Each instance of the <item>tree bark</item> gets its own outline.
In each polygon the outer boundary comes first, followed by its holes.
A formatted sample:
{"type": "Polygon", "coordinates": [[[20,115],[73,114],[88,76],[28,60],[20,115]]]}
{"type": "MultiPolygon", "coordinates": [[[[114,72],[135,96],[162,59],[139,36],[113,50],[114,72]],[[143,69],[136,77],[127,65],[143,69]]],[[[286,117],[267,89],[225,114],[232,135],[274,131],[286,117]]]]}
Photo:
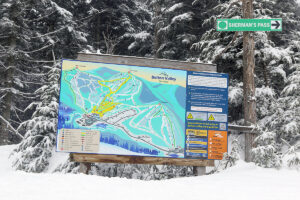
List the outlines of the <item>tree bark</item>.
{"type": "MultiPolygon", "coordinates": [[[[254,124],[256,124],[256,101],[255,94],[254,71],[255,67],[254,52],[254,41],[253,32],[246,32],[246,30],[243,34],[243,52],[244,50],[243,59],[243,93],[244,97],[243,101],[244,109],[244,125],[247,126],[254,124]]],[[[246,133],[245,138],[245,162],[251,162],[252,160],[251,151],[254,146],[254,141],[255,135],[252,133],[246,133]]],[[[243,0],[243,18],[253,18],[253,0],[243,0]]]]}

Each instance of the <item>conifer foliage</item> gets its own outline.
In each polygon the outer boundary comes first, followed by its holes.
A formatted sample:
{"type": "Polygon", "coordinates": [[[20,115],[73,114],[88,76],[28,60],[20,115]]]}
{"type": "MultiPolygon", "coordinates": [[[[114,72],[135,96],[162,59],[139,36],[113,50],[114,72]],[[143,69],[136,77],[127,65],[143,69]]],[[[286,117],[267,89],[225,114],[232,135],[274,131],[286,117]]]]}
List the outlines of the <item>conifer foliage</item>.
{"type": "MultiPolygon", "coordinates": [[[[285,1],[279,0],[272,0],[268,1],[260,0],[254,0],[254,18],[283,18],[283,32],[254,32],[255,42],[255,65],[256,63],[255,76],[258,126],[263,128],[256,140],[256,148],[253,150],[254,160],[258,165],[266,167],[277,167],[281,165],[282,158],[281,155],[286,147],[281,138],[291,143],[299,143],[299,94],[296,85],[299,85],[299,76],[298,72],[299,60],[299,15],[296,10],[300,8],[294,0],[285,1]]],[[[201,39],[192,45],[192,50],[199,52],[200,61],[216,63],[220,72],[224,72],[229,73],[231,77],[229,91],[229,112],[231,116],[231,123],[235,123],[239,124],[243,122],[243,116],[236,115],[237,111],[242,114],[242,67],[243,62],[242,39],[242,34],[238,32],[217,32],[215,29],[216,19],[225,18],[241,18],[241,1],[230,0],[219,4],[208,12],[214,13],[203,22],[202,27],[210,27],[210,30],[203,34],[201,39]]]]}
{"type": "MultiPolygon", "coordinates": [[[[14,168],[30,172],[44,172],[47,168],[55,146],[60,70],[58,60],[62,58],[76,58],[79,51],[138,56],[142,56],[213,63],[217,64],[218,71],[230,74],[229,93],[229,122],[233,124],[242,124],[243,81],[242,77],[243,55],[242,32],[217,32],[215,28],[216,20],[222,18],[242,18],[241,0],[106,0],[74,0],[70,1],[56,0],[1,0],[0,5],[0,145],[5,145],[21,141],[12,154],[14,168]]],[[[253,157],[256,164],[263,167],[275,167],[288,166],[294,168],[300,168],[300,9],[295,0],[254,0],[254,18],[283,18],[283,32],[255,32],[255,76],[258,125],[259,133],[255,141],[256,146],[253,150],[253,157]]],[[[91,174],[113,177],[124,177],[151,180],[171,178],[181,176],[188,176],[192,174],[191,168],[185,167],[140,165],[96,164],[92,167],[91,174]]],[[[240,147],[234,138],[231,152],[225,155],[220,167],[224,169],[235,164],[239,157],[240,147]]],[[[78,173],[78,164],[67,161],[59,166],[56,171],[68,173],[78,173]]]]}
{"type": "Polygon", "coordinates": [[[60,64],[55,64],[52,68],[47,74],[47,84],[36,90],[35,93],[41,96],[41,101],[39,102],[35,111],[33,114],[32,119],[26,121],[20,125],[19,129],[24,129],[25,133],[24,138],[12,154],[13,158],[13,167],[18,170],[21,170],[29,172],[41,172],[45,170],[49,164],[49,159],[52,155],[53,147],[55,146],[57,125],[58,109],[59,84],[60,74],[60,64]]]}

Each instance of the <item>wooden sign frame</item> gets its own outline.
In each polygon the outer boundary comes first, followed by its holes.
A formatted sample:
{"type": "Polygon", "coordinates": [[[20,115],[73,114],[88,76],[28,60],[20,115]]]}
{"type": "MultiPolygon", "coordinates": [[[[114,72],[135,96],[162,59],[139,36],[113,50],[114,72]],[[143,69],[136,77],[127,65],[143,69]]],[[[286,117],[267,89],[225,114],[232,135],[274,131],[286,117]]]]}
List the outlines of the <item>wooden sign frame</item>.
{"type": "MultiPolygon", "coordinates": [[[[77,59],[77,60],[81,61],[100,62],[105,63],[120,64],[138,66],[153,67],[173,69],[177,69],[190,71],[209,72],[216,72],[217,70],[216,65],[191,62],[178,61],[162,59],[147,58],[115,55],[99,54],[83,53],[79,53],[77,59]]],[[[193,159],[175,158],[150,157],[144,156],[135,156],[113,155],[92,154],[78,153],[71,153],[70,156],[71,161],[83,163],[111,163],[134,164],[149,164],[166,165],[189,166],[199,167],[214,166],[214,160],[193,159]]]]}

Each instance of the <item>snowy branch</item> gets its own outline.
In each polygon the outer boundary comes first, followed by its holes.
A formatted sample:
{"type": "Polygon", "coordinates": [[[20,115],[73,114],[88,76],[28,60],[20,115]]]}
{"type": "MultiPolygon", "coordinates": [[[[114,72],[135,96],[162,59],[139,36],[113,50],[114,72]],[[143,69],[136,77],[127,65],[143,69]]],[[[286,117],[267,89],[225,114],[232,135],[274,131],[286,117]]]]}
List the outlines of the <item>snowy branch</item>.
{"type": "Polygon", "coordinates": [[[0,115],[0,119],[7,124],[7,128],[8,126],[16,135],[22,139],[24,139],[24,137],[15,129],[14,129],[8,121],[0,115]]]}
{"type": "Polygon", "coordinates": [[[55,13],[56,12],[58,12],[56,10],[50,13],[45,15],[38,18],[29,20],[25,19],[23,20],[30,22],[38,21],[51,15],[55,13]]]}
{"type": "Polygon", "coordinates": [[[28,73],[18,69],[16,69],[17,71],[29,76],[45,76],[48,74],[44,74],[40,73],[41,74],[33,73],[28,73]]]}
{"type": "Polygon", "coordinates": [[[21,50],[17,50],[20,52],[25,54],[29,54],[33,53],[38,52],[45,49],[50,47],[54,45],[52,44],[48,44],[50,45],[47,45],[43,47],[42,48],[27,52],[21,50]]]}
{"type": "Polygon", "coordinates": [[[2,100],[7,94],[6,92],[1,98],[0,96],[0,100],[2,100]]]}
{"type": "Polygon", "coordinates": [[[33,37],[30,38],[38,38],[48,36],[56,33],[59,32],[68,27],[69,26],[65,26],[55,31],[47,33],[43,35],[40,35],[33,37]]]}
{"type": "Polygon", "coordinates": [[[222,54],[226,52],[235,41],[239,33],[240,32],[235,32],[235,33],[232,40],[225,48],[222,52],[215,57],[215,61],[216,60],[221,56],[222,56],[222,54]]]}
{"type": "Polygon", "coordinates": [[[45,83],[41,82],[31,82],[20,80],[20,82],[27,84],[31,84],[42,85],[45,83]]]}
{"type": "MultiPolygon", "coordinates": [[[[53,63],[53,61],[49,61],[39,60],[28,60],[26,61],[37,63],[53,63]]],[[[41,67],[49,69],[53,69],[51,67],[45,66],[41,66],[41,67]]]]}

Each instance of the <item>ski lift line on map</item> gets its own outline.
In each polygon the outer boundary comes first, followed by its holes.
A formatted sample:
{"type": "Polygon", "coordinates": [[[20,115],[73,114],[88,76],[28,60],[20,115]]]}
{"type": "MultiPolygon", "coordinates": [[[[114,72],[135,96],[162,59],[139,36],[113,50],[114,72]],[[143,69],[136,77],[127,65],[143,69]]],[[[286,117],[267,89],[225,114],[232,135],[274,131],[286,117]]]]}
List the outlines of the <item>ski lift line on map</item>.
{"type": "MultiPolygon", "coordinates": [[[[66,75],[65,77],[64,75],[64,80],[69,86],[74,96],[78,95],[81,96],[81,95],[74,91],[74,89],[72,87],[71,82],[72,81],[78,72],[77,73],[76,69],[70,69],[72,70],[67,70],[65,71],[66,75]],[[68,72],[73,72],[71,71],[76,71],[76,73],[72,79],[71,80],[71,81],[66,80],[67,76],[69,76],[68,72]]],[[[95,78],[95,79],[99,79],[98,77],[94,77],[94,76],[80,70],[79,69],[80,73],[82,73],[95,78]]],[[[84,109],[80,106],[79,106],[82,111],[86,114],[88,113],[86,109],[84,109]]],[[[77,104],[77,98],[75,98],[75,104],[77,104]]],[[[79,79],[86,80],[90,80],[88,79],[81,78],[79,79]]],[[[94,80],[95,82],[98,80],[94,80]]]]}
{"type": "MultiPolygon", "coordinates": [[[[103,104],[105,100],[113,94],[119,91],[123,85],[125,85],[132,77],[130,74],[129,77],[125,78],[121,78],[107,81],[98,81],[98,83],[102,86],[109,88],[110,93],[102,100],[101,104],[103,104]],[[100,82],[113,82],[121,80],[123,80],[124,79],[126,80],[116,89],[118,90],[113,91],[112,92],[111,87],[105,85],[100,82]]],[[[171,128],[171,132],[173,137],[173,141],[172,146],[175,147],[176,145],[174,133],[173,123],[172,125],[171,121],[168,116],[163,109],[163,107],[159,102],[160,108],[161,106],[160,110],[155,113],[152,117],[154,117],[160,112],[163,110],[164,114],[166,115],[169,122],[171,128]]],[[[101,106],[108,107],[107,109],[101,111],[101,115],[100,113],[96,113],[103,116],[106,112],[110,111],[115,108],[115,104],[112,102],[110,102],[103,105],[101,106]]],[[[150,129],[152,129],[151,124],[149,125],[150,129]]],[[[154,130],[150,131],[153,132],[153,131],[154,130]]],[[[99,106],[98,109],[99,111],[99,106]]]]}
{"type": "Polygon", "coordinates": [[[114,94],[120,90],[132,77],[132,75],[128,74],[130,76],[126,78],[115,79],[110,81],[98,81],[98,82],[101,86],[106,87],[109,89],[109,94],[106,95],[103,99],[98,107],[96,106],[95,105],[92,111],[92,113],[100,114],[98,115],[101,117],[103,117],[104,114],[112,110],[117,106],[115,105],[121,104],[119,103],[114,103],[112,98],[111,98],[111,102],[107,102],[106,99],[111,97],[111,95],[114,94]],[[122,80],[125,79],[125,81],[114,91],[111,90],[111,87],[110,87],[106,85],[101,83],[102,82],[113,82],[121,80],[122,80]]]}

